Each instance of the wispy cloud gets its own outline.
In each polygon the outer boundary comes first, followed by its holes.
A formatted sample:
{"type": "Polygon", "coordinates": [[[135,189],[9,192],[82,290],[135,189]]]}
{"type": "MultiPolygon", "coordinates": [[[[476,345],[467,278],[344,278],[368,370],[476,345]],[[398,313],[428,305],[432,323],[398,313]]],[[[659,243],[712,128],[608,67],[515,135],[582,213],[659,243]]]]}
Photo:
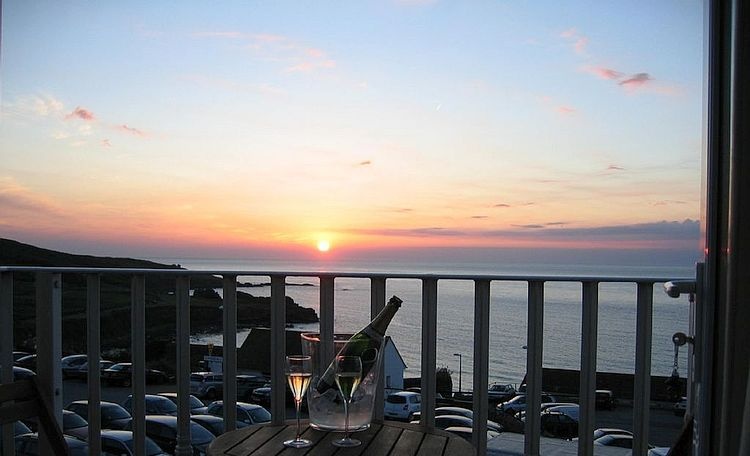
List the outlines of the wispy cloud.
{"type": "Polygon", "coordinates": [[[469,218],[474,219],[485,219],[489,218],[488,216],[484,215],[474,215],[469,218]]]}
{"type": "Polygon", "coordinates": [[[359,166],[367,166],[372,164],[372,161],[370,160],[365,160],[358,163],[359,166]]]}
{"type": "Polygon", "coordinates": [[[613,164],[612,164],[607,167],[608,172],[609,171],[621,171],[625,170],[625,168],[621,166],[613,164]]]}
{"type": "Polygon", "coordinates": [[[586,53],[586,49],[589,43],[589,38],[581,33],[575,28],[570,28],[560,33],[560,37],[561,37],[572,44],[575,52],[582,55],[586,53]]]}
{"type": "Polygon", "coordinates": [[[624,75],[623,73],[613,69],[601,67],[589,66],[584,67],[584,71],[599,77],[599,78],[609,80],[620,80],[624,75]]]}
{"type": "Polygon", "coordinates": [[[97,120],[93,113],[93,112],[87,109],[77,106],[72,112],[65,117],[67,120],[74,119],[78,119],[89,122],[97,120]]]}
{"type": "Polygon", "coordinates": [[[559,106],[555,108],[556,112],[563,115],[571,115],[575,113],[576,109],[572,107],[562,105],[564,106],[559,106]]]}
{"type": "Polygon", "coordinates": [[[654,79],[647,73],[638,73],[633,75],[626,79],[620,80],[619,84],[628,88],[636,88],[641,86],[654,79]]]}
{"type": "Polygon", "coordinates": [[[126,124],[122,124],[115,127],[116,130],[125,133],[135,136],[140,137],[147,137],[148,133],[134,127],[131,127],[126,124]]]}
{"type": "Polygon", "coordinates": [[[252,52],[259,59],[279,63],[283,66],[282,70],[286,73],[310,73],[319,70],[331,69],[336,67],[336,61],[328,56],[325,51],[315,46],[311,46],[287,36],[267,33],[250,33],[238,31],[205,31],[194,33],[193,36],[199,38],[209,38],[230,39],[239,42],[241,47],[252,52]]]}
{"type": "Polygon", "coordinates": [[[44,213],[48,215],[58,215],[62,212],[50,199],[18,183],[14,178],[5,176],[0,176],[0,215],[0,219],[13,216],[22,213],[36,215],[40,213],[44,213]]]}
{"type": "Polygon", "coordinates": [[[683,221],[668,221],[595,227],[567,227],[568,223],[558,221],[541,223],[512,225],[510,229],[484,230],[457,229],[448,227],[427,227],[407,229],[377,229],[369,228],[347,230],[348,234],[373,235],[391,237],[412,237],[461,238],[506,239],[537,241],[577,242],[582,241],[618,243],[622,242],[630,245],[660,241],[698,241],[700,233],[698,220],[687,219],[683,221]]]}
{"type": "Polygon", "coordinates": [[[608,80],[613,82],[623,89],[629,92],[642,91],[646,91],[667,96],[675,96],[681,94],[682,90],[678,86],[660,83],[649,73],[645,72],[641,72],[628,75],[627,73],[607,67],[599,66],[586,65],[581,67],[581,71],[595,76],[600,79],[608,80]]]}
{"type": "Polygon", "coordinates": [[[500,203],[496,204],[492,207],[499,208],[507,208],[511,207],[511,205],[506,203],[500,203]]]}

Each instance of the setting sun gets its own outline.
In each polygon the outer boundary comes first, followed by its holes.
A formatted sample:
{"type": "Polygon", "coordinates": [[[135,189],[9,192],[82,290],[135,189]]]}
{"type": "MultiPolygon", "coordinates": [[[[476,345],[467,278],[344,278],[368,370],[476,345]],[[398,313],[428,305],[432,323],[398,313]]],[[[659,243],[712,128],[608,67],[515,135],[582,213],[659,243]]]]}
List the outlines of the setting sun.
{"type": "Polygon", "coordinates": [[[319,240],[317,244],[317,247],[319,251],[323,252],[327,252],[330,248],[330,244],[328,240],[319,240]]]}

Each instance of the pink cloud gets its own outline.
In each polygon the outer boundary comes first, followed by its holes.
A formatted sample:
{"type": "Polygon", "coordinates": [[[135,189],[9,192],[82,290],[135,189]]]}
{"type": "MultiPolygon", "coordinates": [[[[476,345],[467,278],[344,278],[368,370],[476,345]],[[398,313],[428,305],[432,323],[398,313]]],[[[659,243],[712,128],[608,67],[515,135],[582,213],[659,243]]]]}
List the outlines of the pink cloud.
{"type": "Polygon", "coordinates": [[[105,138],[100,141],[100,145],[103,147],[108,148],[112,147],[110,140],[105,138]]]}
{"type": "Polygon", "coordinates": [[[84,108],[77,106],[74,111],[69,114],[64,118],[68,119],[72,119],[77,118],[86,121],[94,121],[95,117],[92,112],[84,108]]]}
{"type": "Polygon", "coordinates": [[[560,33],[560,37],[565,38],[571,38],[578,35],[578,32],[576,28],[570,28],[560,33]]]}
{"type": "Polygon", "coordinates": [[[561,32],[559,36],[567,41],[572,41],[575,52],[579,54],[585,54],[587,46],[589,42],[589,38],[582,34],[575,28],[571,28],[561,32]]]}
{"type": "Polygon", "coordinates": [[[620,81],[619,84],[627,88],[636,88],[640,87],[653,80],[653,78],[647,73],[637,73],[624,80],[620,81]]]}
{"type": "Polygon", "coordinates": [[[583,71],[594,75],[602,79],[611,80],[618,80],[623,77],[623,73],[613,69],[601,67],[587,66],[583,67],[583,71]]]}
{"type": "Polygon", "coordinates": [[[570,115],[576,112],[576,109],[569,106],[559,106],[554,109],[560,114],[565,115],[570,115]]]}
{"type": "Polygon", "coordinates": [[[131,127],[125,124],[123,124],[116,127],[116,130],[136,136],[140,137],[144,137],[148,136],[146,132],[143,131],[133,127],[131,127]]]}

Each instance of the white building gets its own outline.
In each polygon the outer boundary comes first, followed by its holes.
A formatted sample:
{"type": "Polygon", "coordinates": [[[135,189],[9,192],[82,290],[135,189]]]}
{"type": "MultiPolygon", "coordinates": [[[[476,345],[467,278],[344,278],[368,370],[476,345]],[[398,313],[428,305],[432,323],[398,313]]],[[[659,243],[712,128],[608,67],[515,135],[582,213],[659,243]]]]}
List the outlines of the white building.
{"type": "Polygon", "coordinates": [[[387,335],[385,342],[385,346],[383,355],[384,377],[384,383],[387,394],[393,390],[403,390],[404,384],[404,371],[407,367],[403,359],[391,338],[387,335]]]}

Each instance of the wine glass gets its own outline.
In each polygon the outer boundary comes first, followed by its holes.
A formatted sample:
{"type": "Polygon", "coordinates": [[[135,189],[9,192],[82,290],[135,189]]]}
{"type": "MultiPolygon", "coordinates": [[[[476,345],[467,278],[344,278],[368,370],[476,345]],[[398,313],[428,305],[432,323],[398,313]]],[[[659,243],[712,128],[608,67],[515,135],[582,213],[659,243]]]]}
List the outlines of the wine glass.
{"type": "Polygon", "coordinates": [[[343,398],[345,415],[345,437],[341,439],[332,441],[333,445],[340,447],[354,447],[362,444],[359,440],[350,438],[349,433],[349,408],[352,397],[360,383],[362,375],[362,365],[361,358],[357,356],[337,356],[335,360],[335,380],[339,390],[343,398]]]}
{"type": "Polygon", "coordinates": [[[289,386],[293,394],[296,408],[297,431],[295,439],[289,440],[283,442],[285,446],[295,448],[302,448],[312,446],[311,440],[301,438],[300,415],[301,402],[311,381],[312,373],[312,362],[310,356],[286,356],[286,374],[289,386]]]}

